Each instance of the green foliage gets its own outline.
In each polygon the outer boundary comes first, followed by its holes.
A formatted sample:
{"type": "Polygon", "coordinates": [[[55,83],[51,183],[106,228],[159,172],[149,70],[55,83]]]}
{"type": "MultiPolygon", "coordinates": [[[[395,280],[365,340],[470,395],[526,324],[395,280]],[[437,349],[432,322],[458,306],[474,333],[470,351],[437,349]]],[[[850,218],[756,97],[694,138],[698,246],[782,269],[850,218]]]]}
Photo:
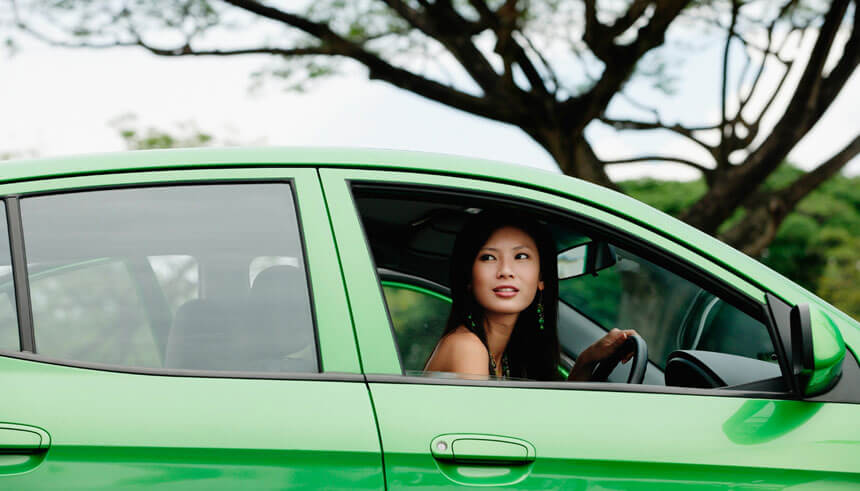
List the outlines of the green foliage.
{"type": "Polygon", "coordinates": [[[620,182],[621,189],[633,197],[671,215],[676,216],[683,210],[691,205],[703,195],[707,189],[704,180],[700,179],[695,181],[682,182],[678,181],[665,181],[648,178],[620,182]]]}
{"type": "MultiPolygon", "coordinates": [[[[853,317],[860,319],[860,237],[857,232],[860,228],[860,177],[851,178],[839,175],[827,181],[800,203],[794,211],[786,217],[773,241],[760,259],[765,264],[815,293],[853,317]]],[[[660,181],[649,178],[619,182],[622,189],[630,195],[663,211],[676,216],[705,192],[706,186],[702,179],[689,182],[660,181]]],[[[784,164],[763,183],[763,189],[772,190],[784,188],[804,173],[801,169],[784,164]]],[[[739,210],[721,227],[721,231],[741,219],[744,210],[739,210]]]]}
{"type": "Polygon", "coordinates": [[[213,136],[200,130],[194,123],[187,122],[178,124],[175,132],[169,132],[165,130],[153,127],[148,127],[143,129],[137,128],[136,116],[131,115],[123,115],[113,121],[112,125],[118,129],[120,136],[129,150],[200,147],[209,146],[215,143],[213,136]]]}
{"type": "Polygon", "coordinates": [[[618,268],[609,268],[594,275],[568,279],[559,281],[559,297],[570,305],[574,306],[586,315],[608,330],[617,326],[622,290],[619,286],[621,281],[618,268]]]}
{"type": "Polygon", "coordinates": [[[827,253],[824,268],[818,280],[818,289],[817,293],[856,318],[860,318],[860,263],[860,258],[857,253],[860,248],[860,236],[845,229],[825,229],[816,242],[819,247],[823,245],[827,253]]]}
{"type": "Polygon", "coordinates": [[[399,348],[402,364],[404,370],[421,371],[440,338],[445,326],[450,310],[450,303],[430,295],[407,289],[393,286],[384,286],[383,290],[399,348]]]}

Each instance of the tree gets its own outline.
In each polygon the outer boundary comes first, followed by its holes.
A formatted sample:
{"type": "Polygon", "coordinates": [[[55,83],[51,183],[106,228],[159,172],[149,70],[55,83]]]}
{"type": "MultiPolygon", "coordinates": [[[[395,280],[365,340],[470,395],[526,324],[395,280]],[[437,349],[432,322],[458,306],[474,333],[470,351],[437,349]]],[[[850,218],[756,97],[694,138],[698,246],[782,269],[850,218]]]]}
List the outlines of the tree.
{"type": "Polygon", "coordinates": [[[5,0],[13,3],[16,26],[40,38],[59,45],[85,47],[137,47],[163,57],[270,55],[277,63],[265,72],[285,78],[299,89],[314,78],[335,73],[348,63],[366,68],[368,76],[457,109],[521,128],[553,156],[563,173],[617,189],[607,174],[607,166],[638,161],[674,162],[692,167],[702,173],[707,189],[678,216],[704,231],[716,235],[725,221],[744,209],[743,217],[718,235],[751,255],[759,255],[775,236],[781,223],[796,204],[860,152],[860,135],[821,165],[778,190],[763,190],[761,185],[825,113],[860,62],[860,11],[855,0],[785,0],[780,5],[768,0],[623,0],[619,2],[588,0],[323,0],[308,2],[301,8],[251,0],[201,0],[118,2],[110,0],[5,0]],[[720,117],[697,124],[664,121],[663,111],[631,98],[626,89],[632,81],[651,76],[656,86],[668,90],[665,64],[654,64],[654,57],[666,51],[666,38],[706,28],[722,33],[720,117]],[[669,155],[642,155],[620,160],[600,159],[584,131],[590,124],[606,124],[622,132],[669,132],[704,149],[706,157],[696,160],[669,155]],[[611,102],[623,99],[641,111],[643,118],[620,117],[609,109],[611,102]],[[815,38],[808,53],[794,45],[815,38]],[[771,73],[778,73],[776,85],[764,83],[771,73]],[[739,56],[743,67],[739,75],[733,74],[739,56]],[[777,102],[788,94],[788,105],[777,102]]]}
{"type": "Polygon", "coordinates": [[[194,122],[179,123],[170,131],[163,129],[152,127],[141,128],[136,116],[132,114],[122,114],[110,122],[111,126],[117,129],[126,146],[130,150],[181,148],[210,146],[216,142],[212,134],[201,131],[194,122]]]}
{"type": "MultiPolygon", "coordinates": [[[[860,227],[860,176],[850,178],[839,175],[829,180],[803,199],[787,217],[775,238],[763,253],[761,259],[765,264],[808,289],[856,319],[860,319],[860,259],[857,252],[860,248],[860,239],[856,232],[860,227]]],[[[639,179],[619,182],[620,186],[632,196],[673,215],[681,213],[706,186],[702,179],[688,182],[663,181],[651,179],[639,179]]],[[[766,193],[785,188],[787,184],[796,181],[805,172],[791,165],[783,165],[762,185],[766,193]]],[[[604,310],[607,316],[615,313],[610,304],[604,310]]],[[[734,223],[730,220],[724,226],[730,229],[734,223]]],[[[601,298],[599,290],[594,297],[601,298]]],[[[612,303],[605,293],[606,301],[612,303]]]]}

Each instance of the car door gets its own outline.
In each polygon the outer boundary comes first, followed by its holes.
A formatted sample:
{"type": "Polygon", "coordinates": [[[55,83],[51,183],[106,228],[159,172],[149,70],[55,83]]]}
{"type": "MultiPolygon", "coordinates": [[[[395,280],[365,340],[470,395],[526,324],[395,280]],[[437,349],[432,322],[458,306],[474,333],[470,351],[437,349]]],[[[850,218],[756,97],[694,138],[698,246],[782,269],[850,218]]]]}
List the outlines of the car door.
{"type": "Polygon", "coordinates": [[[379,440],[369,397],[361,373],[348,309],[316,169],[246,168],[133,173],[41,180],[0,186],[4,219],[0,223],[0,288],[15,308],[0,317],[0,489],[133,489],[164,485],[172,489],[267,489],[300,487],[380,489],[384,488],[379,440]]]}
{"type": "MultiPolygon", "coordinates": [[[[477,194],[506,206],[546,207],[585,220],[605,233],[624,238],[624,243],[648,252],[653,258],[684,265],[681,279],[691,285],[684,294],[697,299],[691,277],[728,298],[736,299],[761,319],[756,321],[767,334],[773,329],[767,322],[764,291],[672,240],[608,212],[565,197],[520,186],[441,175],[346,169],[321,169],[324,190],[342,260],[361,356],[379,423],[388,489],[458,486],[518,486],[524,489],[559,487],[578,489],[711,489],[716,486],[751,489],[852,487],[860,483],[857,464],[860,454],[855,405],[793,400],[793,394],[778,391],[711,389],[624,384],[473,380],[414,376],[402,369],[396,336],[392,332],[375,265],[356,209],[355,190],[363,185],[403,193],[403,206],[423,192],[436,193],[435,199],[453,196],[452,203],[477,194]]],[[[707,313],[679,324],[715,323],[707,313]]],[[[376,202],[376,209],[403,211],[395,204],[386,207],[376,202]]],[[[575,313],[593,325],[599,325],[584,314],[575,313]]],[[[849,354],[845,363],[857,363],[849,354]]]]}

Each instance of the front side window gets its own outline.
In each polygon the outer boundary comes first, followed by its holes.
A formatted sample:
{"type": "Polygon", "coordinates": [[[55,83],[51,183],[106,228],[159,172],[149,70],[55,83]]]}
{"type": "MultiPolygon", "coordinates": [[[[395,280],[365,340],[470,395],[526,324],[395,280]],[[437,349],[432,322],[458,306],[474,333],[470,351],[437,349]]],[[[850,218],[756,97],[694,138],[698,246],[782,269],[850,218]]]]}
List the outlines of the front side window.
{"type": "MultiPolygon", "coordinates": [[[[763,311],[738,294],[734,297],[721,286],[708,283],[706,272],[694,273],[694,268],[677,264],[676,260],[620,230],[615,237],[595,228],[586,220],[559,210],[533,208],[528,218],[548,232],[560,274],[558,284],[558,364],[556,372],[544,371],[542,380],[557,380],[565,378],[579,354],[613,328],[636,330],[647,343],[648,361],[644,383],[701,388],[739,386],[762,380],[780,380],[781,373],[763,311]]],[[[420,292],[422,282],[451,288],[449,272],[455,243],[475,215],[486,210],[503,215],[523,215],[523,210],[508,199],[407,189],[400,197],[395,190],[356,186],[352,190],[382,284],[404,374],[422,370],[439,339],[451,308],[450,295],[444,301],[420,292]],[[389,277],[401,278],[400,282],[388,281],[389,277]]],[[[526,344],[517,354],[528,357],[537,350],[525,338],[510,337],[526,344]]],[[[622,367],[608,381],[626,381],[622,367]]],[[[493,294],[501,298],[515,298],[510,289],[493,294]]],[[[475,285],[465,279],[467,290],[475,285]]],[[[511,265],[520,256],[510,256],[511,265]]],[[[498,275],[511,274],[507,269],[498,275]]]]}
{"type": "Polygon", "coordinates": [[[663,369],[670,354],[676,350],[699,350],[724,353],[766,361],[776,361],[773,345],[765,325],[707,290],[667,269],[618,247],[613,247],[615,258],[612,265],[593,273],[560,281],[560,299],[592,319],[604,329],[635,329],[648,340],[649,358],[663,369]]]}
{"type": "Polygon", "coordinates": [[[318,372],[314,331],[297,220],[289,184],[201,185],[105,190],[23,198],[21,204],[37,353],[55,358],[123,366],[199,370],[265,372],[318,372]],[[256,257],[288,258],[260,267],[256,257]]]}

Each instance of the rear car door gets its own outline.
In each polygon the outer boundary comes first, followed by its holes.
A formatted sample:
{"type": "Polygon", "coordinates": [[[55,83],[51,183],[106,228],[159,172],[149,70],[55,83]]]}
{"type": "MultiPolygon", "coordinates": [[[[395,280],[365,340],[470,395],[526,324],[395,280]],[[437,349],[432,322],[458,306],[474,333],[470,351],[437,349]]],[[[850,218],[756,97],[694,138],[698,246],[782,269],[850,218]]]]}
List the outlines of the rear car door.
{"type": "Polygon", "coordinates": [[[0,186],[0,344],[0,489],[135,489],[167,484],[171,489],[214,489],[307,487],[383,489],[380,447],[371,403],[362,377],[348,309],[317,172],[313,168],[273,169],[248,168],[132,173],[41,180],[0,186]]]}
{"type": "MultiPolygon", "coordinates": [[[[853,487],[859,483],[857,405],[800,400],[779,386],[780,366],[774,358],[773,327],[768,320],[765,293],[731,272],[667,238],[621,217],[564,197],[519,186],[441,175],[324,168],[321,173],[344,268],[363,363],[378,416],[388,489],[470,486],[568,487],[576,489],[711,489],[715,487],[740,487],[744,489],[816,489],[853,487]],[[561,309],[559,330],[562,343],[576,354],[577,344],[586,346],[597,338],[583,338],[591,328],[601,332],[600,316],[614,311],[618,320],[650,319],[637,325],[616,325],[640,330],[654,353],[644,385],[589,383],[478,380],[418,376],[413,370],[423,362],[411,359],[412,346],[399,346],[409,329],[390,322],[389,317],[401,317],[413,307],[390,304],[395,297],[387,268],[412,264],[414,271],[443,268],[442,257],[432,244],[452,240],[458,229],[444,219],[454,208],[465,214],[495,206],[542,210],[583,225],[586,232],[613,238],[636,253],[624,253],[615,273],[601,274],[603,285],[565,286],[563,296],[583,310],[561,309]],[[678,346],[714,350],[762,370],[763,378],[776,374],[776,385],[722,390],[665,385],[662,372],[667,355],[678,346]],[[649,302],[647,289],[623,290],[613,274],[625,274],[635,282],[637,275],[651,275],[650,288],[663,284],[662,303],[649,302]],[[410,216],[410,211],[423,198],[433,214],[410,216]],[[356,211],[376,217],[378,229],[368,232],[367,218],[356,211]],[[394,224],[409,224],[416,232],[406,236],[394,224]],[[384,262],[376,262],[365,244],[373,246],[384,262]],[[388,234],[381,241],[369,233],[388,234]],[[400,237],[405,249],[396,248],[400,237]]],[[[852,367],[841,383],[856,384],[857,362],[848,352],[844,364],[852,367]]]]}

